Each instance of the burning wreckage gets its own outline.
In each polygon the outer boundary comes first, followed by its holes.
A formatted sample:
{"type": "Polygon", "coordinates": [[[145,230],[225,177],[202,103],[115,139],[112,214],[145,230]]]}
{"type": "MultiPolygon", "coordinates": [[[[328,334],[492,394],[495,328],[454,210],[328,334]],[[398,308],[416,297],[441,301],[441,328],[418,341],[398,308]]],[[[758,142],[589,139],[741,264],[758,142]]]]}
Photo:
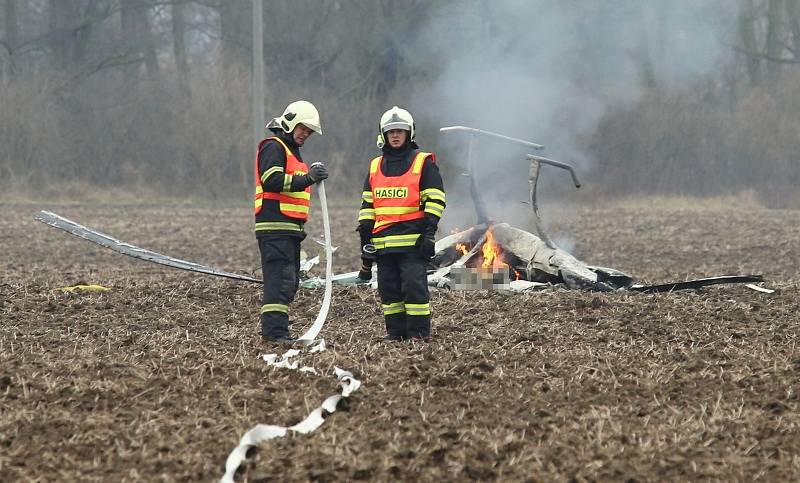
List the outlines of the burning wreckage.
{"type": "MultiPolygon", "coordinates": [[[[654,285],[638,285],[632,276],[611,268],[588,265],[560,248],[547,236],[538,213],[537,187],[541,166],[550,166],[568,171],[576,188],[580,185],[573,168],[567,164],[530,153],[525,158],[530,162],[529,175],[529,204],[532,211],[532,233],[512,226],[507,223],[490,221],[476,185],[475,166],[472,157],[473,143],[476,136],[487,136],[538,150],[544,149],[542,145],[492,132],[463,126],[441,127],[440,132],[460,132],[469,135],[467,162],[470,191],[477,217],[477,224],[469,229],[444,237],[435,243],[435,255],[431,262],[428,278],[429,285],[436,288],[465,290],[488,289],[500,289],[518,292],[559,287],[599,291],[628,290],[646,292],[661,292],[728,283],[751,283],[764,281],[761,275],[721,276],[654,285]]],[[[35,216],[37,220],[129,256],[176,268],[243,281],[262,283],[259,279],[216,269],[195,263],[174,258],[128,244],[48,211],[41,211],[35,216]]],[[[333,284],[360,284],[356,271],[331,276],[333,284]]],[[[301,287],[309,288],[325,286],[325,280],[313,276],[301,282],[301,287]]],[[[318,256],[303,262],[300,271],[306,274],[319,260],[318,256]]],[[[747,285],[755,290],[769,291],[754,285],[747,285]]],[[[376,286],[377,277],[373,277],[372,287],[376,286]]]]}
{"type": "MultiPolygon", "coordinates": [[[[468,134],[467,165],[471,196],[477,217],[477,225],[438,240],[428,279],[432,287],[467,290],[484,289],[503,289],[517,292],[557,287],[601,291],[610,291],[623,289],[646,292],[659,292],[692,288],[725,283],[750,283],[764,281],[760,275],[724,276],[655,285],[638,285],[632,276],[615,269],[588,265],[557,246],[545,232],[538,210],[537,189],[541,166],[551,166],[568,172],[576,189],[581,186],[572,166],[546,157],[531,154],[525,155],[529,163],[529,204],[532,211],[532,233],[512,226],[507,223],[490,221],[480,195],[472,152],[475,136],[486,136],[540,150],[545,148],[539,144],[479,129],[462,126],[441,127],[440,132],[459,132],[468,134]]],[[[341,282],[355,283],[355,272],[341,276],[341,282]]]]}

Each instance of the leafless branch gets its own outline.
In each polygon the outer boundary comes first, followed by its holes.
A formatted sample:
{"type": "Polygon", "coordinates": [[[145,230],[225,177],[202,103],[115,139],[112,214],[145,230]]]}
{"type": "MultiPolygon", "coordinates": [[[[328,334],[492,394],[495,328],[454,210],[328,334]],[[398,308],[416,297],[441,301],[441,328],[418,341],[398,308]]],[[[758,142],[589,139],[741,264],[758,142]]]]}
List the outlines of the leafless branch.
{"type": "Polygon", "coordinates": [[[733,46],[734,50],[739,53],[752,58],[758,58],[777,63],[782,64],[789,65],[793,65],[800,64],[800,59],[792,58],[794,59],[789,59],[778,57],[772,56],[768,54],[759,52],[753,52],[743,48],[737,46],[733,46]]]}

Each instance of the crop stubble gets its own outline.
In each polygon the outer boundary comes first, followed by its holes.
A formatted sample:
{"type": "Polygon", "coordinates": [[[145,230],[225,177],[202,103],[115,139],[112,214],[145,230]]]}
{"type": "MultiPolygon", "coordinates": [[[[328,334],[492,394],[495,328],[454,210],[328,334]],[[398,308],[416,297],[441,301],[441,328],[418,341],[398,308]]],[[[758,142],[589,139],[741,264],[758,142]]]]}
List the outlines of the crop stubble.
{"type": "MultiPolygon", "coordinates": [[[[734,285],[665,294],[595,293],[560,290],[520,295],[479,292],[434,292],[434,341],[422,345],[378,343],[383,330],[377,294],[362,287],[335,287],[332,311],[323,332],[329,351],[302,359],[328,375],[335,365],[352,371],[365,384],[314,434],[271,441],[253,456],[240,476],[243,481],[280,480],[668,480],[701,479],[777,481],[800,479],[798,314],[799,214],[791,211],[579,209],[553,224],[553,231],[576,241],[575,254],[588,262],[618,268],[652,283],[732,273],[763,273],[777,292],[769,296],[734,285]]],[[[260,287],[168,269],[119,255],[35,222],[33,206],[0,206],[0,243],[3,251],[0,301],[0,480],[163,481],[208,481],[221,477],[226,456],[242,434],[256,423],[292,425],[338,389],[334,378],[269,369],[258,355],[275,351],[257,337],[260,287]],[[112,289],[102,294],[64,294],[57,287],[93,282],[112,289]]],[[[246,209],[64,206],[54,211],[134,244],[223,269],[258,275],[259,260],[246,209]]],[[[357,242],[351,208],[334,211],[335,271],[357,269],[357,242]]],[[[291,309],[298,335],[316,316],[322,291],[302,289],[291,309]]],[[[322,250],[309,239],[303,245],[312,256],[322,250]]],[[[308,232],[321,237],[320,222],[315,220],[308,232]]]]}

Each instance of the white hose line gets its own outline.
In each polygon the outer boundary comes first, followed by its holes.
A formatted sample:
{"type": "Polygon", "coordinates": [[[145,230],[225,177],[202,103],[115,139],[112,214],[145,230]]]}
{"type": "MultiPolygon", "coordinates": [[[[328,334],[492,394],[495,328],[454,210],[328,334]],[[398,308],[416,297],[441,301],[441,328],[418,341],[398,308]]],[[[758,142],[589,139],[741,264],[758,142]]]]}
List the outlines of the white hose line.
{"type": "Polygon", "coordinates": [[[327,317],[330,308],[332,288],[332,249],[329,216],[328,212],[324,182],[319,182],[318,193],[322,212],[325,247],[326,269],[325,291],[321,308],[319,313],[314,323],[300,338],[298,342],[308,345],[314,341],[321,330],[327,317]]]}
{"type": "Polygon", "coordinates": [[[311,433],[323,424],[325,415],[335,412],[340,400],[348,397],[360,387],[360,381],[354,378],[350,372],[334,367],[335,375],[340,382],[342,389],[340,394],[336,394],[326,398],[322,404],[311,412],[306,418],[293,426],[287,427],[272,425],[259,424],[251,429],[241,438],[238,446],[231,452],[226,461],[226,472],[219,482],[224,483],[233,483],[236,471],[244,460],[249,449],[272,439],[285,436],[290,431],[302,434],[311,433]]]}
{"type": "MultiPolygon", "coordinates": [[[[330,396],[301,422],[289,427],[259,424],[248,431],[240,440],[239,444],[229,455],[226,461],[226,471],[220,483],[233,483],[236,471],[245,459],[248,449],[269,440],[285,436],[290,430],[304,435],[312,432],[324,423],[324,414],[334,413],[340,400],[348,397],[360,387],[361,383],[350,372],[334,367],[335,375],[340,382],[342,388],[341,393],[330,396]]],[[[314,323],[298,341],[308,348],[309,353],[321,352],[325,350],[325,339],[316,339],[323,326],[329,311],[332,292],[332,250],[329,218],[324,183],[319,182],[319,195],[322,212],[325,243],[326,269],[325,290],[321,309],[314,323]]],[[[262,357],[267,364],[274,367],[319,374],[312,366],[300,366],[298,361],[289,360],[303,352],[297,349],[290,349],[280,357],[276,354],[267,354],[262,357]]]]}

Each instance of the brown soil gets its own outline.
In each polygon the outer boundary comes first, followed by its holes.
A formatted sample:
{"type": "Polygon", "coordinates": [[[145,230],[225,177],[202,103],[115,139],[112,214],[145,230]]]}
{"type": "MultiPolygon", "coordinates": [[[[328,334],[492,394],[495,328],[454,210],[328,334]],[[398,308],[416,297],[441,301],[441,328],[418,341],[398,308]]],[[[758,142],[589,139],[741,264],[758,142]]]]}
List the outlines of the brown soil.
{"type": "MultiPolygon", "coordinates": [[[[524,295],[478,292],[435,292],[434,341],[422,344],[386,344],[375,341],[384,331],[376,293],[363,287],[336,287],[330,316],[322,333],[330,350],[302,360],[329,375],[334,366],[351,369],[364,384],[316,433],[271,441],[253,456],[240,476],[242,481],[331,480],[756,480],[800,480],[800,399],[798,334],[800,211],[640,210],[577,209],[553,228],[577,241],[573,252],[585,261],[626,271],[643,281],[653,283],[724,274],[762,273],[777,292],[768,296],[736,285],[667,294],[597,293],[558,290],[524,295]]],[[[226,456],[255,423],[293,425],[338,388],[335,379],[269,368],[258,356],[273,349],[259,341],[257,317],[261,287],[166,268],[125,257],[32,220],[37,207],[0,205],[0,481],[214,481],[223,475],[226,456]],[[110,292],[66,294],[56,288],[83,283],[109,286],[110,292]]],[[[46,208],[134,244],[219,268],[261,275],[247,209],[211,209],[67,206],[46,208]]],[[[334,209],[334,239],[341,247],[334,264],[338,272],[357,269],[354,209],[334,209]]],[[[295,335],[306,328],[318,311],[322,290],[303,290],[292,307],[295,335]]],[[[321,251],[310,239],[303,244],[312,255],[321,251]]],[[[308,231],[322,237],[318,219],[308,231]]]]}

